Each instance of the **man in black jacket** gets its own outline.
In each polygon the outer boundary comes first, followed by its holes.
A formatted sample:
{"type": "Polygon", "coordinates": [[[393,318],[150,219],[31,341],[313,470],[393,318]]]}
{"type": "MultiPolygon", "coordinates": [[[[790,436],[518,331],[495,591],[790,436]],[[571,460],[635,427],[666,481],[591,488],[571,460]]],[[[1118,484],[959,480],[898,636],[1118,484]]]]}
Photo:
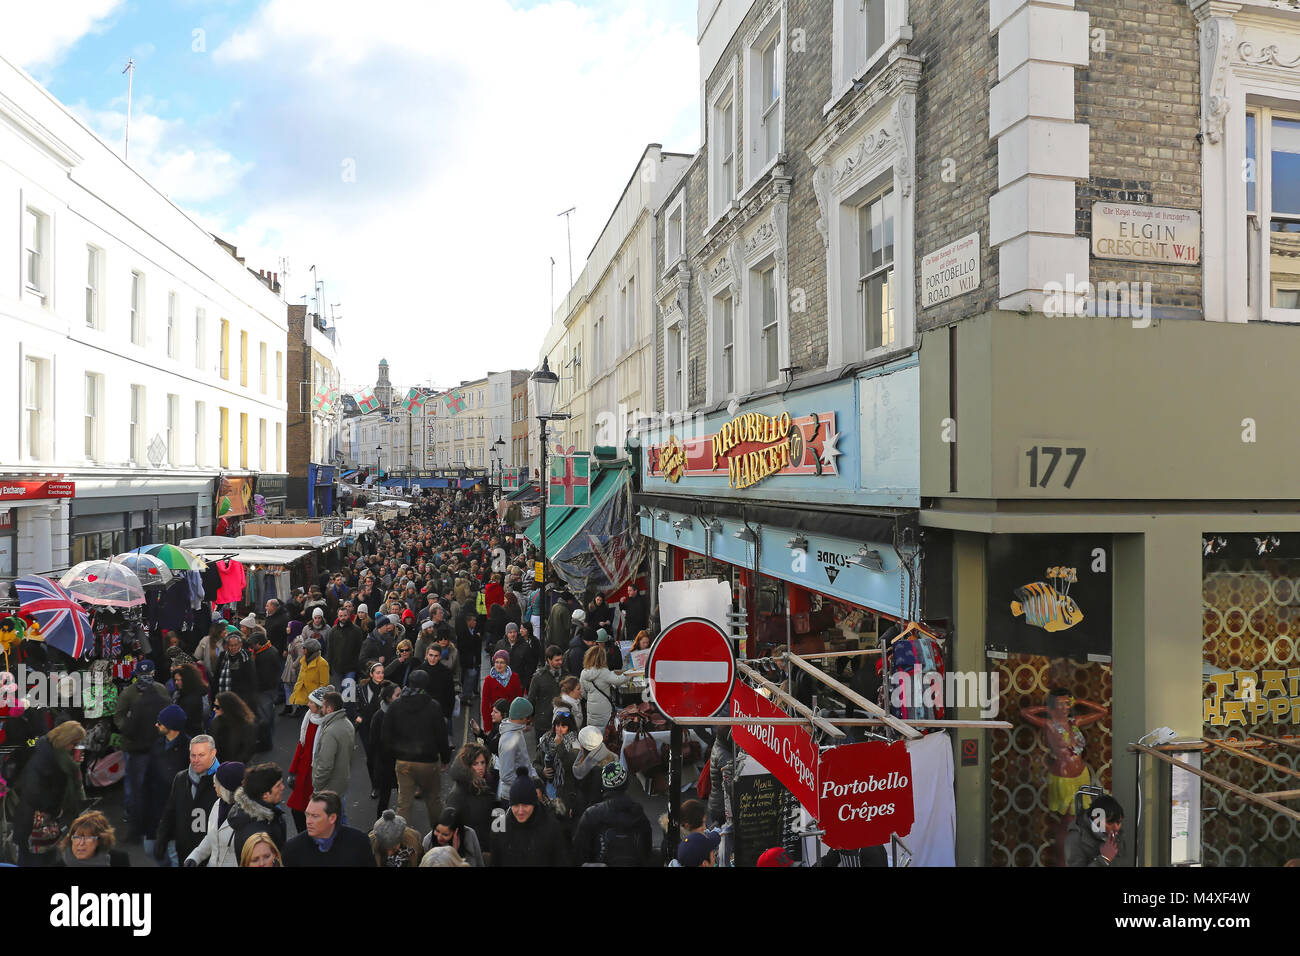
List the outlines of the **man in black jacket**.
{"type": "Polygon", "coordinates": [[[265,629],[269,640],[272,645],[282,656],[285,652],[287,647],[287,628],[290,618],[287,610],[283,607],[278,599],[272,598],[266,602],[265,610],[266,614],[265,629]]]}
{"type": "Polygon", "coordinates": [[[375,628],[360,646],[358,662],[364,668],[368,661],[379,661],[386,664],[392,663],[396,655],[396,631],[398,623],[391,615],[379,618],[375,628]]]}
{"type": "Polygon", "coordinates": [[[506,650],[510,657],[510,667],[519,677],[522,685],[526,693],[537,666],[537,656],[530,644],[522,639],[518,625],[513,622],[505,624],[505,635],[493,649],[494,653],[501,650],[506,650]]]}
{"type": "Polygon", "coordinates": [[[154,856],[160,863],[168,854],[168,844],[174,841],[177,857],[182,861],[199,846],[205,835],[211,808],[216,799],[214,776],[219,764],[216,758],[216,743],[210,735],[198,735],[190,741],[189,768],[175,776],[162,813],[154,847],[154,856]]]}
{"type": "Polygon", "coordinates": [[[237,855],[241,853],[245,842],[257,832],[266,832],[280,851],[284,851],[287,835],[284,811],[280,804],[285,795],[284,774],[276,764],[267,762],[248,767],[245,772],[243,785],[235,791],[227,820],[234,834],[233,845],[237,855]]]}
{"type": "Polygon", "coordinates": [[[604,765],[601,774],[601,783],[604,799],[584,812],[575,832],[574,855],[578,864],[603,863],[608,866],[646,866],[651,864],[653,849],[650,823],[640,805],[626,794],[629,777],[627,771],[619,761],[604,765]]]}
{"type": "Polygon", "coordinates": [[[554,867],[571,865],[570,854],[561,828],[553,813],[538,806],[539,801],[535,782],[529,777],[519,776],[510,789],[510,806],[505,813],[494,815],[492,826],[490,867],[554,867]]]}
{"type": "Polygon", "coordinates": [[[330,670],[331,682],[343,695],[349,719],[356,720],[355,683],[360,649],[365,637],[352,618],[353,607],[349,601],[339,608],[337,624],[327,633],[325,656],[330,670]]]}
{"type": "Polygon", "coordinates": [[[456,621],[456,642],[459,655],[462,677],[462,685],[466,702],[473,698],[480,666],[480,659],[482,652],[482,638],[478,626],[478,617],[472,606],[456,621]]]}
{"type": "Polygon", "coordinates": [[[280,676],[283,666],[283,659],[271,643],[266,632],[259,628],[255,628],[248,640],[258,687],[255,713],[257,729],[256,752],[271,750],[272,744],[272,735],[275,713],[276,694],[280,686],[280,676]]]}
{"type": "Polygon", "coordinates": [[[552,722],[554,699],[561,695],[560,682],[563,677],[563,653],[559,647],[553,645],[547,648],[545,666],[535,672],[528,686],[527,696],[534,708],[534,725],[538,739],[550,729],[552,722]]]}
{"type": "Polygon", "coordinates": [[[314,792],[305,812],[306,831],[296,835],[285,844],[283,862],[285,867],[375,867],[376,860],[367,835],[361,831],[341,823],[342,802],[338,794],[328,790],[314,792]]]}
{"type": "Polygon", "coordinates": [[[429,693],[429,675],[421,670],[413,670],[408,678],[406,691],[390,705],[382,726],[382,749],[394,756],[398,787],[398,815],[412,822],[411,812],[416,789],[422,792],[429,819],[429,829],[435,824],[441,811],[440,766],[450,763],[449,737],[442,708],[429,693]]]}
{"type": "Polygon", "coordinates": [[[120,696],[113,722],[122,735],[125,754],[124,799],[128,822],[127,842],[134,842],[144,835],[144,794],[150,760],[150,752],[157,735],[156,725],[159,713],[171,703],[166,690],[154,681],[154,662],[145,658],[136,667],[134,681],[120,696]]]}

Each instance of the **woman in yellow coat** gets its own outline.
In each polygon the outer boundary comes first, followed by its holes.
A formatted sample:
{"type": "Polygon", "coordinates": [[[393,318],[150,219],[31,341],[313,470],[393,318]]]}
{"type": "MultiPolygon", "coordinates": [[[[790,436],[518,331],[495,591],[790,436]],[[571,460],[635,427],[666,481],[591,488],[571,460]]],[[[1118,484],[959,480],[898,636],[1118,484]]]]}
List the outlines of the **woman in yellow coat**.
{"type": "Polygon", "coordinates": [[[303,657],[298,676],[290,702],[293,706],[306,706],[311,692],[329,683],[329,668],[321,653],[320,642],[314,638],[303,641],[303,657]]]}

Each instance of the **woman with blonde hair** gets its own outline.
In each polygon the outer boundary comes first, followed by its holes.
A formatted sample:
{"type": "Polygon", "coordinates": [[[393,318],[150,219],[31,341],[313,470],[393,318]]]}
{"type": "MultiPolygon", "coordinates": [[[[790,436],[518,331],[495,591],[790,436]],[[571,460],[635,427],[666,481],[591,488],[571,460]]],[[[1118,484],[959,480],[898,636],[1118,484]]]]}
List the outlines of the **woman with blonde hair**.
{"type": "Polygon", "coordinates": [[[24,866],[54,866],[58,840],[62,836],[59,820],[77,817],[86,800],[81,780],[82,744],[86,736],[85,728],[77,721],[64,721],[39,738],[13,789],[19,798],[13,821],[13,836],[19,850],[19,865],[24,866]]]}
{"type": "Polygon", "coordinates": [[[74,820],[67,833],[59,843],[61,851],[55,865],[71,867],[130,867],[129,857],[125,851],[115,849],[115,831],[103,813],[94,810],[83,813],[74,820]]]}
{"type": "Polygon", "coordinates": [[[619,672],[610,671],[607,666],[607,656],[605,648],[598,644],[587,651],[583,659],[583,669],[578,678],[586,700],[586,726],[594,727],[603,733],[615,710],[615,688],[627,685],[631,678],[619,672]]]}
{"type": "Polygon", "coordinates": [[[240,853],[239,866],[247,868],[256,867],[283,867],[282,855],[270,835],[263,831],[254,834],[246,840],[240,853]]]}

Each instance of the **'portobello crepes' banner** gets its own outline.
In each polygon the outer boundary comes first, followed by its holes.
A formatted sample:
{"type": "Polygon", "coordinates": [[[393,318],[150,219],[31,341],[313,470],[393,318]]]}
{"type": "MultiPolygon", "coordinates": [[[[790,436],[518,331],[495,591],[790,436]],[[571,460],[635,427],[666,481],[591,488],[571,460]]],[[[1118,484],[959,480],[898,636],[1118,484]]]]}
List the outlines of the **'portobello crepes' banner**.
{"type": "Polygon", "coordinates": [[[754,718],[754,724],[734,725],[733,739],[788,789],[811,815],[817,816],[818,806],[816,783],[818,760],[818,749],[810,734],[800,726],[764,724],[763,720],[790,716],[745,684],[738,682],[734,686],[730,706],[730,716],[743,719],[754,718]]]}

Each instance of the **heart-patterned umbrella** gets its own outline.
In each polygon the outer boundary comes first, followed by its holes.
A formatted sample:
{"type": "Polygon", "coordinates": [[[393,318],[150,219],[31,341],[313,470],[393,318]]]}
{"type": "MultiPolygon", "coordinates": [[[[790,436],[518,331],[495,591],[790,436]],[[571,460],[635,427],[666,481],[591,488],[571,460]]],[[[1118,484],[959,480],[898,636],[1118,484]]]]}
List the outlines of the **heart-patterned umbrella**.
{"type": "Polygon", "coordinates": [[[170,585],[175,578],[174,572],[159,558],[153,555],[136,552],[129,552],[115,556],[112,560],[113,563],[122,565],[132,571],[139,579],[142,587],[147,589],[157,587],[162,588],[170,585]]]}
{"type": "Polygon", "coordinates": [[[70,593],[51,580],[40,576],[32,575],[18,578],[13,582],[20,601],[20,614],[38,625],[41,640],[74,658],[80,658],[88,652],[93,635],[89,617],[70,593]]]}
{"type": "Polygon", "coordinates": [[[103,560],[93,560],[80,563],[64,574],[59,583],[80,601],[98,606],[129,607],[143,604],[145,599],[140,579],[126,566],[103,560]]]}

